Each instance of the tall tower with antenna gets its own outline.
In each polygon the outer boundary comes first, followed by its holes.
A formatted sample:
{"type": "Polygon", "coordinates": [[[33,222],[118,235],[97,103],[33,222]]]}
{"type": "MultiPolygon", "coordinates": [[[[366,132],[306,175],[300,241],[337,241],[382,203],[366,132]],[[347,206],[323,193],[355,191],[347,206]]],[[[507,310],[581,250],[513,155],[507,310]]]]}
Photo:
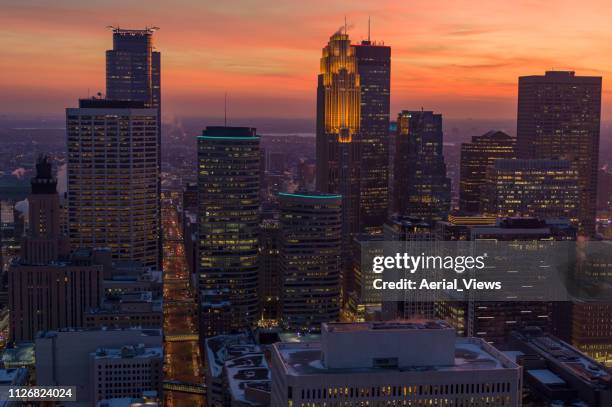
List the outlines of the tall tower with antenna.
{"type": "Polygon", "coordinates": [[[382,234],[382,226],[387,217],[388,207],[388,179],[389,175],[388,160],[388,149],[390,110],[390,90],[391,48],[371,41],[371,19],[368,17],[368,28],[367,39],[354,47],[358,73],[360,80],[360,98],[361,102],[360,115],[360,159],[361,163],[360,174],[360,203],[359,230],[363,233],[374,235],[382,234]]]}

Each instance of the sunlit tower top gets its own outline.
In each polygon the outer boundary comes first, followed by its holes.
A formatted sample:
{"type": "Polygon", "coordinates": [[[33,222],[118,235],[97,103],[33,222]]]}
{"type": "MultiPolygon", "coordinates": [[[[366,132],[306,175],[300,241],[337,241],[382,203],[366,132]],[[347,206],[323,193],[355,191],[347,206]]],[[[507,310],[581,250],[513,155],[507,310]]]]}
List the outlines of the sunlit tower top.
{"type": "Polygon", "coordinates": [[[360,83],[354,47],[352,47],[345,25],[330,37],[328,44],[323,49],[320,64],[320,85],[324,100],[324,121],[325,133],[332,135],[337,135],[339,142],[350,142],[354,134],[359,131],[360,113],[360,83]]]}

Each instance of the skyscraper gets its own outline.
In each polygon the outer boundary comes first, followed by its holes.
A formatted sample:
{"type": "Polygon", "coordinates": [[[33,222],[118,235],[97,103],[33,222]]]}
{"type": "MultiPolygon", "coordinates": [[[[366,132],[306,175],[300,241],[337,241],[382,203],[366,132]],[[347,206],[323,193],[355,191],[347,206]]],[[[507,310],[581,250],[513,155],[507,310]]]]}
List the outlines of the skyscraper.
{"type": "MultiPolygon", "coordinates": [[[[159,27],[147,27],[143,29],[124,29],[117,27],[113,27],[113,50],[106,50],[106,98],[111,100],[132,101],[143,102],[145,107],[158,109],[157,119],[158,123],[157,136],[157,168],[158,188],[161,192],[161,55],[159,51],[154,51],[153,34],[159,27]]],[[[162,248],[161,233],[159,233],[158,249],[159,253],[159,260],[158,267],[161,267],[162,248]]],[[[158,211],[160,219],[158,221],[161,225],[161,211],[158,211]]]]}
{"type": "MultiPolygon", "coordinates": [[[[556,318],[556,308],[551,301],[521,301],[521,287],[512,287],[506,283],[504,295],[516,297],[514,301],[480,301],[470,298],[466,301],[440,301],[436,306],[438,316],[446,320],[454,326],[461,335],[475,336],[495,345],[504,345],[511,330],[526,327],[539,327],[548,333],[555,328],[553,323],[556,318]]],[[[553,221],[547,222],[532,218],[499,218],[495,224],[486,224],[486,218],[482,217],[481,222],[463,222],[465,239],[475,241],[476,246],[480,240],[485,245],[495,241],[501,243],[500,248],[505,245],[513,250],[506,251],[505,257],[516,267],[514,282],[527,286],[542,278],[529,267],[519,266],[520,260],[523,256],[522,251],[528,251],[531,245],[540,242],[550,243],[554,240],[563,241],[575,239],[576,229],[567,221],[553,221]],[[520,242],[526,242],[525,246],[520,242]]],[[[546,268],[548,259],[543,254],[540,260],[540,267],[546,268]]],[[[455,226],[461,226],[458,221],[455,226]]]]}
{"type": "Polygon", "coordinates": [[[348,252],[351,237],[358,233],[360,209],[360,186],[361,171],[359,133],[361,121],[361,99],[360,76],[358,71],[355,47],[352,46],[345,29],[338,31],[331,36],[327,46],[323,48],[317,92],[317,124],[316,147],[317,171],[316,182],[318,191],[342,195],[342,218],[344,250],[348,252]]]}
{"type": "Polygon", "coordinates": [[[152,34],[156,28],[147,28],[139,30],[117,28],[113,28],[113,50],[106,50],[106,98],[116,100],[123,100],[144,102],[146,107],[152,107],[159,108],[161,104],[160,70],[161,57],[159,52],[154,51],[152,34]]]}
{"type": "Polygon", "coordinates": [[[342,194],[345,223],[345,237],[358,233],[381,234],[388,208],[388,154],[390,75],[390,47],[377,44],[368,40],[352,46],[345,28],[332,35],[327,46],[323,48],[317,94],[317,189],[323,192],[342,194]]]}
{"type": "MultiPolygon", "coordinates": [[[[199,292],[222,291],[229,292],[228,300],[231,306],[226,308],[231,314],[224,320],[228,320],[232,329],[241,329],[251,326],[258,316],[258,268],[257,257],[258,253],[259,209],[259,179],[260,164],[259,139],[254,128],[238,127],[207,127],[198,138],[198,182],[199,259],[198,286],[199,292]]],[[[210,332],[223,333],[213,327],[210,332]]]]}
{"type": "Polygon", "coordinates": [[[66,108],[68,153],[67,164],[68,186],[68,215],[69,235],[72,247],[110,247],[115,259],[141,262],[145,266],[157,267],[160,263],[159,241],[160,237],[159,132],[158,108],[145,108],[143,102],[129,101],[116,101],[101,99],[84,99],[79,101],[79,108],[66,108]]]}
{"type": "Polygon", "coordinates": [[[259,242],[259,271],[258,288],[260,303],[260,312],[262,320],[278,321],[279,313],[279,306],[282,281],[281,282],[282,273],[280,266],[280,225],[278,220],[274,219],[264,219],[260,225],[259,242]]]}
{"type": "Polygon", "coordinates": [[[282,277],[281,317],[285,327],[292,330],[319,330],[321,323],[338,320],[340,305],[341,225],[341,208],[342,200],[339,195],[319,194],[281,193],[279,196],[281,212],[280,223],[280,264],[282,277]]]}
{"type": "Polygon", "coordinates": [[[580,192],[579,213],[580,230],[583,234],[592,235],[595,230],[595,214],[596,206],[598,158],[599,149],[602,77],[576,76],[574,72],[548,71],[542,76],[527,76],[519,78],[517,133],[517,141],[521,155],[526,158],[547,159],[563,159],[571,161],[578,171],[580,192]]]}
{"type": "Polygon", "coordinates": [[[47,157],[42,156],[38,159],[36,176],[31,181],[32,191],[28,198],[30,227],[24,241],[21,258],[9,267],[8,276],[8,285],[10,317],[10,336],[13,341],[31,341],[40,330],[84,326],[85,315],[87,311],[100,305],[102,293],[103,266],[94,264],[91,251],[81,249],[77,250],[68,258],[69,247],[67,240],[60,234],[59,219],[59,200],[56,190],[57,180],[53,177],[51,164],[47,157]]]}
{"type": "Polygon", "coordinates": [[[382,226],[386,219],[389,205],[388,194],[389,163],[388,158],[389,140],[390,89],[391,47],[371,42],[369,39],[354,46],[356,60],[360,83],[360,129],[359,133],[361,169],[360,180],[360,197],[359,232],[376,235],[382,235],[382,226]]]}
{"type": "Polygon", "coordinates": [[[485,213],[495,215],[499,217],[535,217],[541,219],[566,219],[576,224],[577,222],[579,195],[577,170],[572,167],[570,161],[558,160],[551,160],[499,159],[488,169],[485,184],[482,190],[482,209],[485,213]]]}
{"type": "Polygon", "coordinates": [[[394,211],[401,215],[431,220],[445,220],[450,210],[450,180],[446,174],[446,166],[443,155],[442,114],[435,114],[431,111],[403,111],[398,115],[394,168],[394,211]]]}
{"type": "Polygon", "coordinates": [[[481,213],[481,203],[483,196],[483,189],[486,179],[487,169],[492,166],[496,159],[510,159],[515,157],[515,139],[501,131],[489,131],[483,135],[472,137],[471,143],[461,143],[460,172],[460,209],[463,213],[470,214],[481,213]]]}
{"type": "Polygon", "coordinates": [[[57,193],[57,180],[52,173],[52,164],[47,156],[39,156],[36,166],[36,175],[31,181],[31,193],[28,197],[29,225],[28,233],[23,240],[21,258],[22,263],[29,264],[47,264],[64,256],[68,253],[69,245],[66,238],[62,235],[60,225],[60,210],[59,197],[57,193]]]}

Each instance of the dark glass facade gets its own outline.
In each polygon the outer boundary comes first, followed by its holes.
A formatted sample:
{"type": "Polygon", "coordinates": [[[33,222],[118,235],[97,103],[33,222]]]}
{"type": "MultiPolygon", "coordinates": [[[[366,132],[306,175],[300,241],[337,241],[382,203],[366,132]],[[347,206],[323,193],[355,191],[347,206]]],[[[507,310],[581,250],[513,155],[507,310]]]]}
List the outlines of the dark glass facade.
{"type": "Polygon", "coordinates": [[[431,111],[403,111],[398,115],[394,167],[394,211],[401,215],[430,220],[445,220],[450,210],[451,188],[449,179],[446,174],[446,166],[443,155],[442,114],[435,114],[431,111]]]}
{"type": "Polygon", "coordinates": [[[153,30],[149,29],[136,30],[120,29],[113,29],[113,49],[106,51],[106,90],[108,99],[120,100],[141,101],[145,103],[147,107],[160,107],[161,102],[160,65],[160,53],[153,50],[153,42],[152,38],[153,30]]]}
{"type": "Polygon", "coordinates": [[[280,220],[280,261],[282,276],[282,289],[281,314],[284,327],[292,330],[319,331],[321,323],[338,320],[340,307],[341,239],[341,196],[324,194],[297,194],[281,193],[279,197],[281,213],[280,220]]]}
{"type": "MultiPolygon", "coordinates": [[[[259,175],[260,165],[259,138],[253,128],[239,127],[207,127],[198,138],[198,200],[199,256],[198,288],[200,295],[204,292],[228,292],[229,307],[224,307],[232,314],[219,320],[229,321],[226,325],[231,329],[243,329],[251,326],[259,315],[258,280],[259,218],[259,175]]],[[[200,309],[209,308],[210,304],[200,301],[200,309]]],[[[221,329],[211,329],[218,334],[223,333],[221,329]]]]}
{"type": "Polygon", "coordinates": [[[374,44],[369,41],[364,41],[359,45],[354,46],[360,82],[360,129],[359,133],[361,170],[360,181],[360,195],[359,232],[375,235],[382,235],[382,226],[386,220],[388,209],[388,187],[389,169],[388,160],[389,138],[390,90],[391,48],[387,46],[374,44]]]}
{"type": "Polygon", "coordinates": [[[517,142],[522,157],[540,159],[559,159],[571,161],[579,173],[580,201],[579,210],[580,232],[589,236],[594,233],[597,196],[597,179],[600,127],[602,77],[576,76],[574,72],[550,71],[541,76],[527,76],[519,78],[517,133],[517,142]]]}

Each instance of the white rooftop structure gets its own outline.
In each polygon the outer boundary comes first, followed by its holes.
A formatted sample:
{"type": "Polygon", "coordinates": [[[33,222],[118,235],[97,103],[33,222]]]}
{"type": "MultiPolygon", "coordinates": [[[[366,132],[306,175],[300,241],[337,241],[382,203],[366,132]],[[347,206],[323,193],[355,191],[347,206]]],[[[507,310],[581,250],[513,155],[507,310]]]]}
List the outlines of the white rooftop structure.
{"type": "Polygon", "coordinates": [[[476,401],[491,405],[519,406],[522,382],[521,368],[507,356],[479,338],[457,338],[453,329],[444,321],[426,320],[370,323],[333,323],[323,324],[321,342],[285,343],[274,344],[272,354],[272,406],[281,407],[323,403],[333,404],[372,405],[391,403],[402,405],[408,401],[425,405],[442,405],[451,399],[456,406],[476,401]]]}

